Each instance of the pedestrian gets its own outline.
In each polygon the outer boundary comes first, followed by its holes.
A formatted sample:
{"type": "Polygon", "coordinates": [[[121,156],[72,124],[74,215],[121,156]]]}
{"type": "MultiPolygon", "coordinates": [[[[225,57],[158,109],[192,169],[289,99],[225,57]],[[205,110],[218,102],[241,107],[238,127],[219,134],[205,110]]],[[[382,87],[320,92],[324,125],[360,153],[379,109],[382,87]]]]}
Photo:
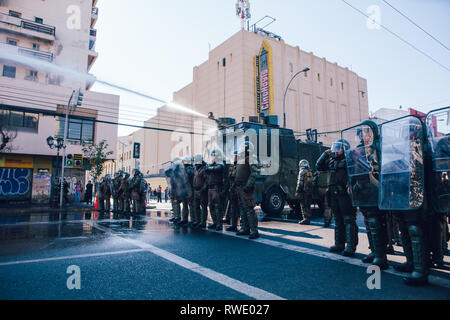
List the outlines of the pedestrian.
{"type": "Polygon", "coordinates": [[[148,185],[147,196],[147,202],[150,202],[152,199],[152,189],[150,185],[148,185]]]}
{"type": "Polygon", "coordinates": [[[83,189],[83,187],[80,180],[79,179],[75,187],[75,201],[76,203],[80,203],[81,201],[81,196],[83,189]]]}
{"type": "Polygon", "coordinates": [[[164,192],[165,194],[165,201],[167,204],[168,198],[168,187],[166,187],[164,192]]]}
{"type": "Polygon", "coordinates": [[[91,181],[88,181],[88,184],[86,186],[84,200],[85,200],[84,202],[88,204],[92,204],[92,203],[93,185],[91,181]]]}
{"type": "Polygon", "coordinates": [[[63,199],[65,204],[68,204],[69,202],[68,196],[69,192],[69,185],[65,178],[64,177],[63,186],[63,199]]]}
{"type": "Polygon", "coordinates": [[[162,189],[160,184],[157,189],[157,200],[160,204],[162,201],[162,189]]]}

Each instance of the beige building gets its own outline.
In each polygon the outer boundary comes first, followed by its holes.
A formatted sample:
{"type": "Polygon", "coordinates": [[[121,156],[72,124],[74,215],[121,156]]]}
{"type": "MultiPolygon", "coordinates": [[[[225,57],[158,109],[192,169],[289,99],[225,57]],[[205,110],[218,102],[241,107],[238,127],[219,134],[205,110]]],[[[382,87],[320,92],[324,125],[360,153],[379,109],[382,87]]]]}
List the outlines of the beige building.
{"type": "MultiPolygon", "coordinates": [[[[256,116],[266,108],[266,114],[278,116],[280,125],[283,126],[283,103],[285,90],[292,77],[299,71],[309,66],[310,71],[296,77],[292,82],[286,95],[286,127],[292,129],[302,139],[307,129],[317,129],[319,133],[325,133],[343,129],[356,124],[369,117],[368,104],[367,81],[348,69],[316,56],[311,52],[302,51],[299,47],[290,46],[278,38],[241,30],[209,53],[209,59],[193,69],[193,82],[173,94],[173,102],[187,107],[204,115],[213,112],[215,117],[233,117],[238,122],[243,120],[248,121],[250,116],[256,116]]],[[[176,156],[183,156],[200,152],[197,143],[203,139],[195,135],[142,129],[145,133],[145,158],[144,167],[150,169],[151,174],[161,173],[161,164],[176,156]]],[[[165,106],[158,110],[157,116],[148,120],[145,125],[149,127],[170,128],[186,132],[205,133],[214,123],[165,106]]],[[[320,134],[319,140],[328,146],[340,135],[336,133],[320,134]]]]}
{"type": "MultiPolygon", "coordinates": [[[[15,60],[0,59],[0,115],[2,122],[17,133],[17,137],[11,142],[12,152],[0,156],[0,166],[2,185],[8,181],[13,184],[14,175],[23,175],[23,184],[21,188],[0,188],[0,201],[23,201],[48,202],[50,195],[50,182],[61,169],[61,151],[58,163],[55,149],[50,149],[46,141],[47,137],[63,137],[66,108],[73,90],[81,89],[85,91],[82,106],[70,111],[66,154],[82,154],[82,143],[97,143],[105,139],[109,145],[109,150],[114,152],[117,139],[117,127],[104,122],[118,122],[119,96],[89,91],[93,83],[86,81],[86,77],[73,77],[68,73],[50,73],[48,66],[63,67],[83,75],[89,72],[98,55],[95,51],[96,30],[94,28],[98,17],[97,0],[81,0],[77,1],[61,0],[32,1],[28,0],[2,0],[0,4],[0,50],[11,55],[15,60]],[[25,60],[23,64],[19,62],[22,56],[25,60]]],[[[87,160],[79,167],[67,166],[65,174],[70,183],[70,193],[74,193],[74,186],[76,179],[85,182],[87,160]]]]}

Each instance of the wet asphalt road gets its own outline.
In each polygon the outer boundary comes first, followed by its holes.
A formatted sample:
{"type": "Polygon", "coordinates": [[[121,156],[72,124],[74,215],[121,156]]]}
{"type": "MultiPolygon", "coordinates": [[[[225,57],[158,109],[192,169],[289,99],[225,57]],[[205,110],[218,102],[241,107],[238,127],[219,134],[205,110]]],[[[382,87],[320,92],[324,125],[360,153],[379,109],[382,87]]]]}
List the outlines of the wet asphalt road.
{"type": "Polygon", "coordinates": [[[307,241],[319,237],[306,233],[284,230],[282,222],[261,222],[262,239],[255,241],[237,237],[232,234],[184,229],[174,230],[164,212],[158,216],[155,212],[148,211],[146,216],[131,218],[127,216],[100,215],[96,213],[80,213],[0,216],[0,299],[130,299],[171,300],[286,299],[290,300],[313,299],[450,299],[450,288],[431,285],[426,287],[414,288],[404,286],[399,275],[383,272],[381,276],[381,290],[369,290],[366,284],[368,276],[366,267],[341,261],[329,256],[327,248],[307,241]],[[71,274],[67,273],[68,266],[79,266],[81,289],[68,290],[67,281],[71,274]],[[306,239],[304,243],[292,240],[289,236],[306,239]],[[287,237],[276,236],[281,233],[287,237]]]}

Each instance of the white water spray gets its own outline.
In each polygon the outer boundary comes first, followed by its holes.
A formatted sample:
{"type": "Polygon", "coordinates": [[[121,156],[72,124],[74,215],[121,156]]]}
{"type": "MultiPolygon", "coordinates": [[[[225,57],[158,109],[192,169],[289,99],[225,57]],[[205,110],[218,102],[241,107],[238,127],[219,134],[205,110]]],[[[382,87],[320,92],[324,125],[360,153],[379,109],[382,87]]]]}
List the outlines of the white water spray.
{"type": "Polygon", "coordinates": [[[166,105],[171,108],[199,117],[208,118],[208,117],[187,107],[171,102],[167,102],[144,93],[133,90],[102,80],[98,79],[94,76],[87,73],[82,73],[69,68],[62,67],[55,64],[19,54],[15,49],[17,49],[5,44],[0,44],[0,60],[5,60],[20,65],[24,65],[39,71],[49,73],[60,75],[82,83],[92,83],[97,82],[110,87],[155,101],[166,105]]]}

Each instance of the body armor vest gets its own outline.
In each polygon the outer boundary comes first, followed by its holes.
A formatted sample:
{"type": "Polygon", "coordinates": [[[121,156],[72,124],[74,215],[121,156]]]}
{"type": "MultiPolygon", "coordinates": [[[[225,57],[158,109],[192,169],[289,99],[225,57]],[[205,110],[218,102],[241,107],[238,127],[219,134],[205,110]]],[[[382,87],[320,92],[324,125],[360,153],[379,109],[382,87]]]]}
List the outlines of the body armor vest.
{"type": "Polygon", "coordinates": [[[236,167],[235,180],[236,184],[241,185],[246,184],[250,176],[251,172],[250,165],[246,164],[237,164],[236,167]]]}

